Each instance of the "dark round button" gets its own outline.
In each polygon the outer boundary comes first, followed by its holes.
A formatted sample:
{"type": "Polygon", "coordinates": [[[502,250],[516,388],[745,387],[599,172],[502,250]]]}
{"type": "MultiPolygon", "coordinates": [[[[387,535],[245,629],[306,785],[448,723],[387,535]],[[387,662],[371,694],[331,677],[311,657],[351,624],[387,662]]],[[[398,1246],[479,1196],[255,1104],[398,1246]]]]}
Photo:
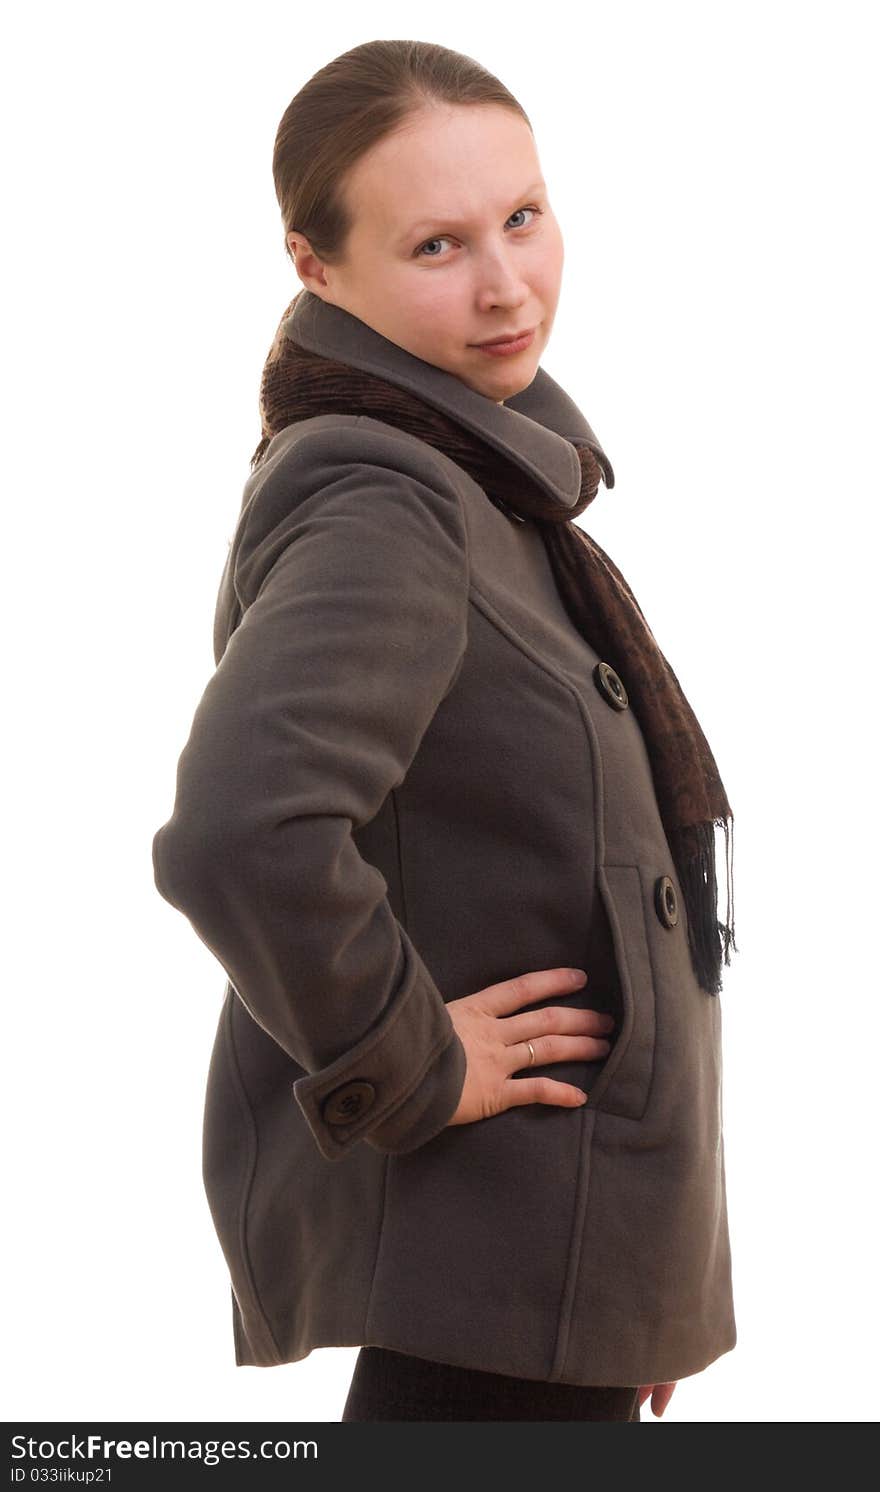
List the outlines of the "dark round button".
{"type": "Polygon", "coordinates": [[[676,893],[674,885],[669,876],[665,875],[658,878],[655,884],[655,907],[660,921],[668,928],[674,927],[678,921],[678,906],[676,893]]]}
{"type": "Polygon", "coordinates": [[[599,661],[593,671],[594,682],[607,701],[616,709],[623,710],[628,707],[628,698],[626,690],[618,674],[607,662],[599,661]]]}
{"type": "Polygon", "coordinates": [[[376,1097],[374,1085],[366,1081],[354,1080],[343,1085],[331,1093],[323,1102],[321,1111],[323,1117],[328,1123],[344,1125],[353,1122],[371,1107],[376,1097]]]}

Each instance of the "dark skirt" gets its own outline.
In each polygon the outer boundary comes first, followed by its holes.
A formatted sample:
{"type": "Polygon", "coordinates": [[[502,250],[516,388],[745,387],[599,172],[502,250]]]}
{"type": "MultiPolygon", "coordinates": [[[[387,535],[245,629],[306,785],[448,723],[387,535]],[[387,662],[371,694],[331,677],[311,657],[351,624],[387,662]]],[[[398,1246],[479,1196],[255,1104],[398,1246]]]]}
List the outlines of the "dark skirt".
{"type": "Polygon", "coordinates": [[[378,1347],[368,1346],[360,1348],[341,1421],[368,1421],[601,1420],[640,1422],[637,1386],[585,1386],[529,1380],[436,1362],[378,1347]]]}

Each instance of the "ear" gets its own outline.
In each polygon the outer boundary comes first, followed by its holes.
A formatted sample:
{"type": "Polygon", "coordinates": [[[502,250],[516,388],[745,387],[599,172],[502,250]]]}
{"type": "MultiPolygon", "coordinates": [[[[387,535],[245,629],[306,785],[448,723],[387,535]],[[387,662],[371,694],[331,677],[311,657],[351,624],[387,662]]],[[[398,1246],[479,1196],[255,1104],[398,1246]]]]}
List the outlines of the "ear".
{"type": "Polygon", "coordinates": [[[328,284],[323,263],[314,252],[305,236],[291,229],[286,237],[288,252],[293,261],[298,276],[303,286],[324,299],[329,299],[328,284]]]}

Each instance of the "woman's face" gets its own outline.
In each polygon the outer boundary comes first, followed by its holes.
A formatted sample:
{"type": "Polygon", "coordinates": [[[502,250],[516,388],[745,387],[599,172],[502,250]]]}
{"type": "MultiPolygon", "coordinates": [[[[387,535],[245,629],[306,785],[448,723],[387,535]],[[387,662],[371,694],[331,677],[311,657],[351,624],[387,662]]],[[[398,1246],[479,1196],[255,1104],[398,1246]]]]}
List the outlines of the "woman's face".
{"type": "Polygon", "coordinates": [[[499,402],[530,386],[550,336],[561,286],[563,247],[560,229],[550,206],[530,127],[515,111],[499,105],[431,106],[413,115],[401,129],[376,145],[352,167],[344,188],[354,221],[342,265],[320,262],[299,232],[288,234],[300,280],[312,292],[345,309],[412,354],[451,373],[473,389],[499,402]],[[474,344],[535,328],[530,345],[506,356],[489,355],[474,344]]]}

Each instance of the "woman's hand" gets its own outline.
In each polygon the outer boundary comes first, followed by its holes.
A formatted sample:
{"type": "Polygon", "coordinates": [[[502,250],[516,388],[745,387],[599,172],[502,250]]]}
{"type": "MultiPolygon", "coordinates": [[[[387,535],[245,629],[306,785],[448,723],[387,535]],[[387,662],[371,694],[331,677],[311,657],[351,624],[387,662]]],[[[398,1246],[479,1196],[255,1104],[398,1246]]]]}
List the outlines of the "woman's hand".
{"type": "Polygon", "coordinates": [[[640,1409],[649,1396],[651,1396],[651,1408],[655,1417],[661,1417],[671,1398],[677,1381],[673,1382],[640,1386],[638,1401],[640,1409]]]}
{"type": "Polygon", "coordinates": [[[529,972],[447,1003],[447,1009],[467,1055],[467,1069],[460,1102],[448,1124],[464,1124],[491,1117],[514,1106],[536,1103],[575,1107],[586,1101],[583,1089],[542,1075],[512,1079],[512,1075],[532,1065],[527,1041],[531,1041],[537,1066],[559,1061],[594,1060],[607,1054],[611,1045],[604,1035],[615,1025],[612,1015],[597,1010],[557,1006],[515,1014],[521,1007],[583,986],[588,977],[585,971],[559,968],[529,972]]]}

